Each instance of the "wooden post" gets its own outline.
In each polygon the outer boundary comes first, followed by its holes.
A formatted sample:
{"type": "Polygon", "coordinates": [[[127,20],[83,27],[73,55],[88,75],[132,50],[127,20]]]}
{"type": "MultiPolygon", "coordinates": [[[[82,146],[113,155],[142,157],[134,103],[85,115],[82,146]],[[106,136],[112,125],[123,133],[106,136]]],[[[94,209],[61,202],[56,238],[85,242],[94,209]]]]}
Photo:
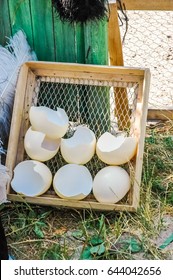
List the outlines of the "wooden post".
{"type": "MultiPolygon", "coordinates": [[[[110,11],[110,15],[108,27],[108,44],[110,60],[110,64],[116,66],[122,66],[124,65],[123,60],[123,56],[121,39],[119,27],[118,17],[117,6],[116,1],[108,1],[110,2],[109,7],[110,11]]],[[[116,87],[118,88],[114,88],[114,92],[116,108],[116,113],[118,121],[118,124],[119,130],[128,130],[130,127],[130,117],[128,101],[127,92],[125,88],[116,87]]]]}

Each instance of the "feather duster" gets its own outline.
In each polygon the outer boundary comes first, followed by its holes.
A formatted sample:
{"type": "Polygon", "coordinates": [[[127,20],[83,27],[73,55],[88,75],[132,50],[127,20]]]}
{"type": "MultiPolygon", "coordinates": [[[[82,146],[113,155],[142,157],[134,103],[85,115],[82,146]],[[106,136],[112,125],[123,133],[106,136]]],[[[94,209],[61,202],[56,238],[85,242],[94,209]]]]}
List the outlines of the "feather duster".
{"type": "Polygon", "coordinates": [[[8,139],[9,134],[11,119],[13,104],[15,89],[18,76],[19,72],[21,66],[24,62],[32,60],[36,60],[36,56],[34,52],[32,52],[28,43],[27,42],[25,34],[21,31],[18,31],[13,37],[9,38],[9,43],[4,47],[0,46],[0,140],[4,141],[8,139]]]}
{"type": "Polygon", "coordinates": [[[88,21],[95,21],[100,20],[107,16],[108,10],[108,0],[52,0],[53,5],[57,13],[62,21],[67,21],[71,23],[76,22],[84,23],[88,21]]]}

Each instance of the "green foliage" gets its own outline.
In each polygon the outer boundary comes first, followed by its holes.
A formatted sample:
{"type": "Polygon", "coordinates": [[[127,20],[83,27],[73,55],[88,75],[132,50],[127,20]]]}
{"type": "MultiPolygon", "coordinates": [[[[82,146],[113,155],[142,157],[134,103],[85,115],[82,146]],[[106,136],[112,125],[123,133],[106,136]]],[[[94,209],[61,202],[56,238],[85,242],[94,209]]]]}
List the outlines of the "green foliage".
{"type": "Polygon", "coordinates": [[[132,237],[128,239],[126,239],[123,241],[121,242],[124,243],[124,250],[127,250],[131,252],[132,253],[137,253],[141,251],[142,251],[142,245],[136,238],[132,237]]]}
{"type": "Polygon", "coordinates": [[[46,225],[44,222],[39,221],[37,222],[36,223],[34,227],[34,231],[37,237],[40,238],[44,238],[44,234],[43,229],[44,227],[45,229],[46,225]]]}

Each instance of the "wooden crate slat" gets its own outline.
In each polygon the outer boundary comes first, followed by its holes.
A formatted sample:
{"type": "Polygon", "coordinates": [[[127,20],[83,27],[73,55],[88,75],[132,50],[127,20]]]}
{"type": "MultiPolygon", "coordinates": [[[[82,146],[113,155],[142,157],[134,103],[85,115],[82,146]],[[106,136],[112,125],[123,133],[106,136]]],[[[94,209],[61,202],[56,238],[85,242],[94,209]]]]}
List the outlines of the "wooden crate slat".
{"type": "Polygon", "coordinates": [[[138,138],[139,140],[137,153],[136,158],[135,178],[133,192],[133,205],[136,209],[137,208],[139,203],[140,190],[141,178],[142,171],[143,157],[144,149],[145,133],[146,129],[147,111],[149,94],[150,84],[150,71],[147,69],[145,72],[143,87],[142,103],[138,103],[136,120],[135,127],[136,125],[136,130],[140,132],[138,138]]]}
{"type": "Polygon", "coordinates": [[[103,64],[100,68],[100,65],[91,65],[85,64],[87,65],[72,63],[65,63],[45,62],[41,61],[31,62],[31,61],[26,63],[26,64],[31,70],[35,71],[39,71],[42,69],[46,71],[51,69],[52,73],[52,77],[55,70],[56,71],[62,71],[75,72],[94,73],[113,74],[121,75],[125,75],[122,79],[126,78],[126,76],[137,76],[141,77],[141,80],[143,80],[145,69],[143,68],[122,67],[118,66],[119,67],[111,66],[103,66],[103,64]]]}
{"type": "MultiPolygon", "coordinates": [[[[27,83],[28,73],[29,68],[24,64],[21,68],[16,90],[17,93],[15,97],[12,117],[11,126],[8,144],[8,151],[6,159],[6,164],[12,173],[15,166],[17,154],[19,137],[20,133],[21,125],[23,117],[23,109],[24,105],[25,93],[27,83]]],[[[10,192],[10,188],[8,185],[7,192],[8,193],[10,192]]]]}
{"type": "Polygon", "coordinates": [[[126,211],[133,212],[137,209],[135,207],[130,205],[116,204],[105,204],[94,201],[87,201],[83,200],[83,201],[68,200],[62,199],[55,197],[44,196],[36,197],[23,197],[19,195],[11,194],[9,194],[8,197],[9,200],[21,202],[28,202],[34,204],[51,206],[55,206],[71,208],[84,209],[98,210],[105,211],[126,211]]]}

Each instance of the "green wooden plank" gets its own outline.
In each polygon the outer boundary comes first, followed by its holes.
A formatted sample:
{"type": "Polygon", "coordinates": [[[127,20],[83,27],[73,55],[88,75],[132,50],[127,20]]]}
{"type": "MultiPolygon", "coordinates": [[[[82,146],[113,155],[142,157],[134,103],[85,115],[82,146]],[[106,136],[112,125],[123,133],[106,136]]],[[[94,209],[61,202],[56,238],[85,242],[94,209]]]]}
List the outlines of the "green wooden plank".
{"type": "Polygon", "coordinates": [[[79,63],[85,63],[85,43],[84,32],[84,28],[83,24],[75,24],[75,42],[76,58],[76,62],[79,63]]]}
{"type": "MultiPolygon", "coordinates": [[[[74,25],[60,21],[60,19],[55,14],[54,21],[54,27],[55,45],[56,57],[56,61],[61,62],[76,62],[76,58],[75,39],[75,30],[74,25]]],[[[73,113],[77,111],[77,104],[75,101],[76,97],[76,93],[74,88],[73,85],[69,85],[63,84],[58,91],[57,96],[57,102],[58,106],[62,108],[67,112],[68,112],[68,116],[71,121],[77,121],[77,117],[75,113],[73,113]],[[72,106],[74,110],[69,110],[68,111],[70,104],[74,104],[72,106]]]]}
{"type": "Polygon", "coordinates": [[[67,23],[65,23],[59,20],[55,14],[54,21],[54,31],[55,41],[56,57],[56,61],[61,62],[76,62],[76,58],[75,39],[75,30],[74,25],[67,23]]]}
{"type": "MultiPolygon", "coordinates": [[[[79,24],[72,24],[60,21],[55,12],[54,17],[54,31],[55,41],[56,57],[56,61],[63,62],[84,63],[85,52],[84,49],[84,33],[83,26],[79,24]]],[[[67,85],[63,84],[57,94],[57,102],[58,106],[64,109],[68,114],[70,121],[77,122],[79,117],[78,114],[78,98],[77,94],[78,94],[79,87],[75,85],[67,85]]]]}
{"type": "Polygon", "coordinates": [[[54,41],[53,28],[52,9],[52,5],[51,0],[42,0],[40,1],[30,0],[31,7],[32,23],[33,29],[34,49],[37,55],[38,59],[38,60],[49,61],[55,61],[55,54],[54,41]]]}
{"type": "MultiPolygon", "coordinates": [[[[99,136],[103,133],[110,130],[110,96],[108,87],[97,87],[87,86],[84,91],[83,94],[87,96],[88,100],[85,105],[85,113],[83,116],[84,119],[86,115],[88,116],[86,121],[89,125],[92,130],[99,136]]],[[[84,26],[85,46],[85,63],[89,64],[108,65],[108,31],[107,22],[105,19],[104,21],[94,22],[89,22],[84,26]]]]}
{"type": "Polygon", "coordinates": [[[11,26],[12,30],[12,34],[16,33],[19,30],[23,30],[26,34],[28,42],[33,49],[33,41],[32,26],[30,10],[30,1],[28,0],[9,0],[9,7],[11,26]]]}
{"type": "Polygon", "coordinates": [[[1,0],[0,3],[0,45],[4,46],[6,44],[7,40],[6,36],[7,37],[9,37],[11,35],[11,31],[10,20],[9,15],[8,2],[7,0],[1,0]]]}
{"type": "Polygon", "coordinates": [[[108,21],[104,20],[103,21],[93,22],[91,21],[84,25],[85,48],[85,63],[90,64],[108,65],[108,31],[107,22],[108,21]]]}
{"type": "Polygon", "coordinates": [[[74,62],[84,63],[84,32],[83,25],[74,23],[71,24],[67,22],[62,22],[59,18],[54,8],[53,10],[54,30],[55,49],[56,53],[56,61],[61,62],[74,62]]]}

